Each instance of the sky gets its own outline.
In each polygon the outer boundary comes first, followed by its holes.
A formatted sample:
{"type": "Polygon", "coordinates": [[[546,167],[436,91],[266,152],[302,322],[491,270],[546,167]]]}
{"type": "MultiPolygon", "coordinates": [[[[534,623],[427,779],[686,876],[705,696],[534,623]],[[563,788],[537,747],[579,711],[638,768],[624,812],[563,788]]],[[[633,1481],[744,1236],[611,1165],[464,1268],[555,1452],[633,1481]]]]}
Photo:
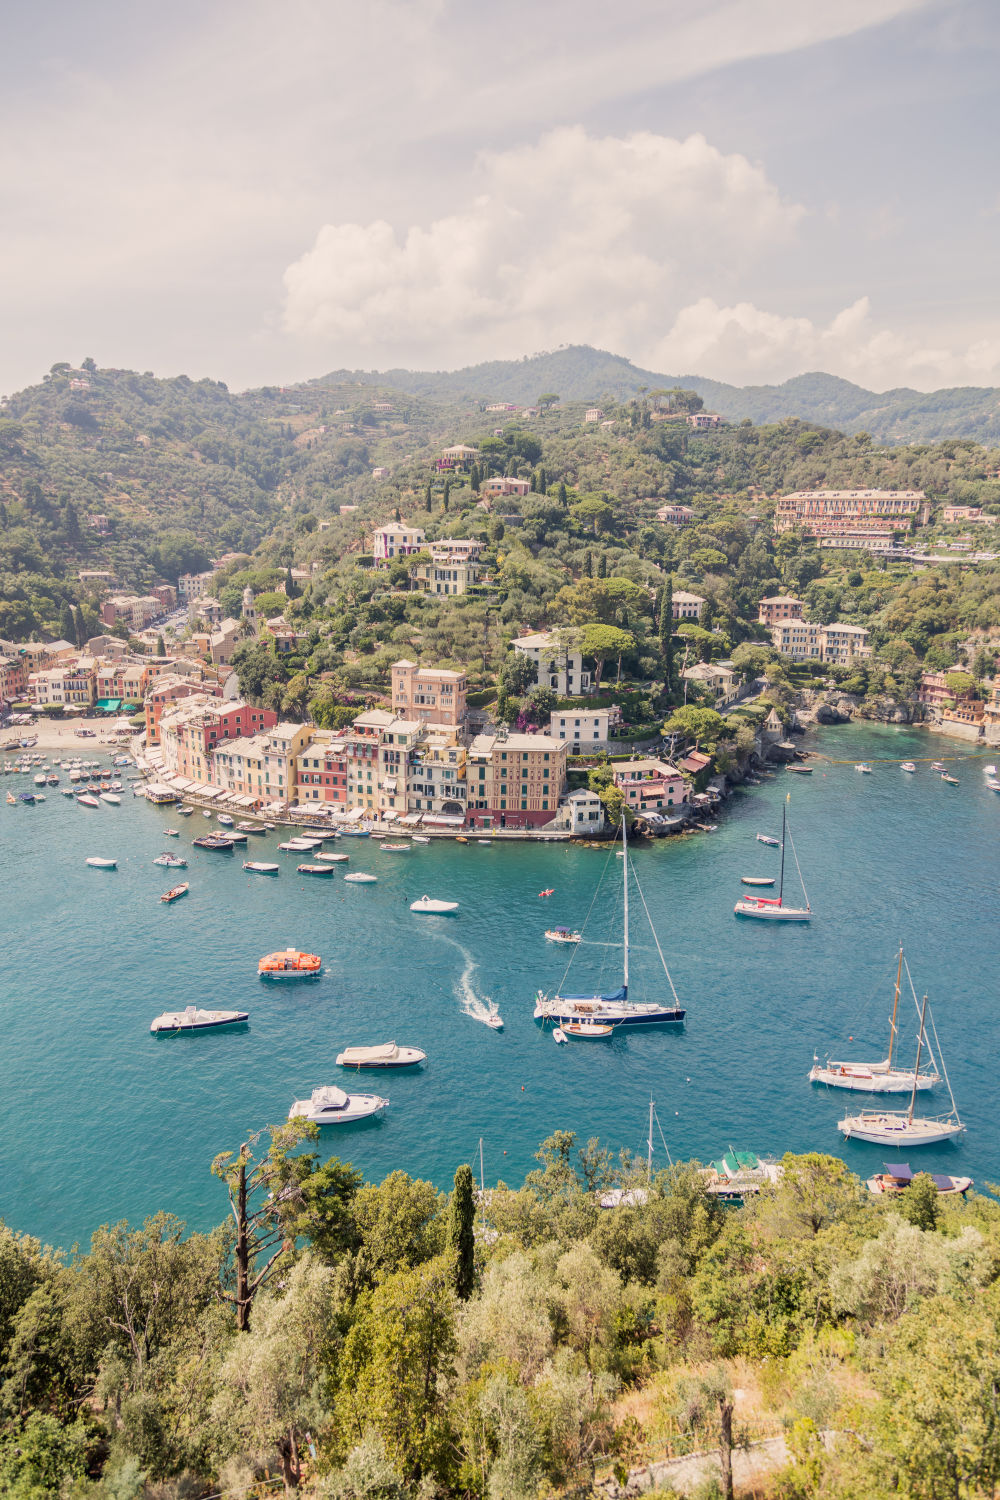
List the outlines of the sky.
{"type": "Polygon", "coordinates": [[[233,389],[293,382],[343,367],[443,369],[589,342],[665,375],[693,374],[750,385],[821,369],[874,389],[999,384],[1000,6],[992,0],[635,0],[621,9],[595,0],[214,0],[152,5],[149,0],[52,0],[6,11],[0,69],[0,393],[35,382],[59,359],[225,380],[233,389]]]}

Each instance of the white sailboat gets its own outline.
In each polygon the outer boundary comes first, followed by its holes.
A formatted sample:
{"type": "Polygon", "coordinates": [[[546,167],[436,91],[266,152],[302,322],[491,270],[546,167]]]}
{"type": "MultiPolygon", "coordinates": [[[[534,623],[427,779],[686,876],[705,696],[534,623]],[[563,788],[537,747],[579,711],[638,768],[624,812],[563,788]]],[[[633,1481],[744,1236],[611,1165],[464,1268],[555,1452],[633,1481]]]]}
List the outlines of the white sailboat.
{"type": "MultiPolygon", "coordinates": [[[[931,1050],[928,1045],[931,1066],[919,1074],[913,1069],[894,1066],[894,1054],[898,1036],[897,1021],[904,957],[902,946],[900,946],[889,1036],[888,1055],[884,1060],[872,1063],[829,1060],[823,1065],[814,1057],[814,1065],[808,1076],[810,1081],[837,1088],[870,1093],[904,1093],[913,1090],[928,1090],[940,1081],[931,1050]]],[[[907,976],[915,1004],[919,1010],[909,970],[907,965],[907,976]]]]}
{"type": "MultiPolygon", "coordinates": [[[[919,1117],[914,1114],[918,1079],[925,1034],[927,999],[926,993],[922,1005],[913,1084],[911,1088],[909,1108],[905,1111],[863,1111],[856,1115],[847,1116],[838,1122],[838,1128],[846,1139],[856,1139],[890,1147],[929,1145],[956,1139],[964,1131],[945,1070],[945,1078],[952,1107],[948,1116],[919,1117]]],[[[938,1043],[938,1058],[942,1054],[938,1043]]]]}
{"type": "MultiPolygon", "coordinates": [[[[535,1020],[552,1021],[567,1034],[582,1022],[615,1027],[683,1022],[687,1011],[681,1006],[640,886],[636,879],[636,885],[656,946],[673,1002],[635,1002],[628,999],[630,946],[629,883],[630,865],[627,848],[627,827],[624,815],[622,819],[623,927],[623,969],[621,987],[610,993],[555,994],[551,997],[538,990],[534,1013],[535,1020]]],[[[563,976],[563,984],[582,945],[573,945],[572,955],[563,976]]]]}
{"type": "Polygon", "coordinates": [[[786,796],[783,812],[779,890],[777,897],[747,896],[740,899],[734,906],[734,915],[769,920],[805,922],[811,920],[812,914],[790,832],[787,826],[787,804],[790,798],[786,796]],[[783,905],[783,890],[786,840],[790,844],[802,891],[805,907],[794,907],[783,905]]]}

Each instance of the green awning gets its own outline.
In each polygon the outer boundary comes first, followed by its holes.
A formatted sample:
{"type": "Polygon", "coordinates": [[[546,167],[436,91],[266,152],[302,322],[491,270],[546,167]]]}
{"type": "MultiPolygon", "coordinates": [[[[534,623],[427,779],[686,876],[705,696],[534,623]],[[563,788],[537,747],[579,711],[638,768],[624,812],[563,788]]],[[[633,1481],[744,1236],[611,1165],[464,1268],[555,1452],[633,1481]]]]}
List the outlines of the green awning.
{"type": "Polygon", "coordinates": [[[110,712],[117,711],[121,706],[121,700],[117,698],[96,700],[95,707],[101,710],[110,712]]]}
{"type": "Polygon", "coordinates": [[[127,710],[136,711],[142,708],[142,704],[134,701],[126,701],[121,704],[122,710],[127,710]]]}

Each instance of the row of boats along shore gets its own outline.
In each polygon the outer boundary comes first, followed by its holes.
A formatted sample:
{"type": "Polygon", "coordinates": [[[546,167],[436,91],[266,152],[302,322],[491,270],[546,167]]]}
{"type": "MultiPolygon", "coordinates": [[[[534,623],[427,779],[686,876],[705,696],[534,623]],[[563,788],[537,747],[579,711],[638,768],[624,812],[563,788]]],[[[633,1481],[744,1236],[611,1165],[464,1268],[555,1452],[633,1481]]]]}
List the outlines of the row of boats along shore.
{"type": "MultiPolygon", "coordinates": [[[[533,1017],[551,1030],[556,1044],[608,1042],[621,1030],[680,1025],[686,1018],[629,852],[627,827],[623,820],[620,849],[611,848],[585,922],[579,930],[555,924],[544,931],[550,944],[570,950],[562,979],[552,992],[537,991],[533,1017]],[[665,982],[657,999],[637,999],[630,991],[631,922],[634,892],[650,930],[665,982]],[[612,987],[570,989],[570,974],[581,953],[593,948],[621,952],[621,971],[612,987]],[[587,925],[597,916],[607,917],[608,903],[599,899],[616,853],[621,862],[621,938],[612,942],[587,940],[587,925]]],[[[808,1080],[823,1087],[879,1096],[908,1096],[905,1109],[860,1108],[837,1121],[842,1136],[898,1150],[958,1141],[964,1131],[948,1078],[928,996],[919,1001],[906,957],[899,948],[886,1057],[875,1060],[816,1058],[808,1080]],[[913,1061],[901,1055],[905,1042],[899,1014],[912,1003],[918,1020],[913,1061]],[[944,1085],[951,1105],[946,1113],[924,1114],[918,1107],[918,1096],[944,1085]]],[[[804,923],[813,918],[789,824],[786,796],[780,836],[757,832],[756,843],[779,853],[778,874],[741,876],[747,891],[733,906],[737,918],[804,923]],[[791,865],[795,867],[802,901],[786,902],[785,883],[791,865]],[[758,893],[777,884],[777,895],[758,893]]],[[[33,770],[35,785],[59,785],[58,769],[70,772],[71,786],[59,790],[87,806],[119,802],[122,783],[113,779],[129,759],[118,755],[109,769],[81,761],[39,766],[40,757],[22,758],[18,770],[33,770]]],[[[294,867],[299,875],[331,878],[337,866],[350,862],[342,840],[375,835],[371,829],[333,829],[308,826],[278,846],[283,853],[309,857],[294,867]]],[[[352,1094],[329,1083],[294,1103],[289,1115],[303,1115],[319,1124],[345,1124],[380,1116],[389,1102],[376,1094],[352,1094]]],[[[156,1017],[150,1031],[159,1036],[247,1026],[250,1013],[188,1007],[156,1017]]],[[[349,1047],[336,1058],[343,1068],[414,1068],[426,1061],[420,1048],[389,1043],[349,1047]]],[[[256,835],[275,831],[272,824],[253,821],[237,823],[226,813],[216,813],[219,826],[193,838],[193,847],[230,853],[256,835]]],[[[322,971],[322,958],[290,948],[261,958],[257,972],[264,981],[317,979],[322,971]]],[[[425,895],[410,904],[411,913],[450,918],[459,912],[459,902],[425,895]]],[[[880,1191],[903,1190],[908,1164],[888,1164],[880,1191]]],[[[404,854],[428,840],[414,833],[405,844],[384,836],[378,845],[383,853],[404,854]]],[[[242,867],[248,874],[277,875],[282,867],[271,861],[245,860],[242,867]]],[[[152,863],[169,868],[187,867],[181,854],[163,852],[152,863]]],[[[351,871],[342,877],[355,885],[377,882],[372,872],[351,871]]],[[[940,1191],[966,1190],[969,1179],[941,1178],[940,1191]]],[[[495,1005],[479,1018],[496,1031],[504,1027],[495,1005]]],[[[92,856],[85,863],[104,870],[116,868],[116,859],[92,856]]],[[[160,897],[168,905],[189,891],[186,881],[160,897]]],[[[723,1172],[718,1185],[721,1194],[732,1177],[723,1172]]],[[[178,816],[193,816],[193,808],[177,806],[178,816]]],[[[737,1178],[747,1173],[734,1154],[737,1178]]],[[[179,829],[166,828],[163,835],[179,839],[179,829]]],[[[555,891],[546,888],[538,897],[550,898],[555,891]]],[[[984,768],[991,779],[996,767],[984,768]]],[[[26,794],[37,801],[44,793],[26,794]]]]}

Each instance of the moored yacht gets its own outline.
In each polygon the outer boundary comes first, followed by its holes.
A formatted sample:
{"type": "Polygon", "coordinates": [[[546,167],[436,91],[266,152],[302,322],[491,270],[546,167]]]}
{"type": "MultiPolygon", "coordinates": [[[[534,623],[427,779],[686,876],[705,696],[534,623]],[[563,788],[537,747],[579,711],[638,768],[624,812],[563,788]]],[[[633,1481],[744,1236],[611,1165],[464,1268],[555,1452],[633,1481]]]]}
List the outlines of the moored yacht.
{"type": "Polygon", "coordinates": [[[184,1032],[202,1031],[246,1024],[249,1020],[249,1013],[235,1010],[208,1010],[189,1005],[179,1012],[164,1012],[154,1019],[150,1027],[151,1034],[172,1035],[184,1032]]]}
{"type": "Polygon", "coordinates": [[[336,1063],[342,1067],[365,1068],[395,1068],[415,1066],[426,1060],[426,1054],[420,1048],[401,1046],[394,1042],[369,1046],[357,1046],[345,1048],[336,1058],[336,1063]]]}
{"type": "Polygon", "coordinates": [[[459,909],[459,903],[455,901],[449,901],[432,898],[426,894],[410,904],[410,911],[419,914],[446,914],[454,912],[459,909]]]}
{"type": "Polygon", "coordinates": [[[320,1126],[353,1123],[380,1115],[388,1105],[388,1100],[373,1094],[348,1094],[335,1086],[326,1085],[313,1089],[308,1099],[294,1101],[289,1112],[289,1119],[303,1117],[320,1126]]]}

